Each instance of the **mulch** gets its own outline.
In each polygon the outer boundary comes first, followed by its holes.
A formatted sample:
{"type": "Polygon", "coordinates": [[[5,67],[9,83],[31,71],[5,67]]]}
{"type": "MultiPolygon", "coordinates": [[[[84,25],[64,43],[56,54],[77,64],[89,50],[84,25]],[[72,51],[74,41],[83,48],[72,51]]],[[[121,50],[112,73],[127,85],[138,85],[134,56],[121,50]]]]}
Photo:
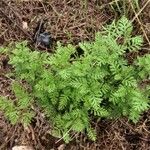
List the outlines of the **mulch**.
{"type": "MultiPolygon", "coordinates": [[[[81,41],[86,40],[88,41],[94,39],[94,33],[102,29],[103,25],[118,17],[118,14],[112,10],[109,4],[110,0],[103,0],[99,1],[95,0],[88,1],[72,0],[52,0],[47,1],[41,0],[37,1],[21,0],[0,0],[0,46],[5,46],[12,42],[27,40],[32,48],[36,48],[38,50],[48,50],[41,47],[37,48],[33,39],[37,25],[43,19],[45,22],[45,30],[50,33],[55,42],[60,41],[65,44],[70,43],[77,45],[81,41]],[[27,24],[27,28],[23,27],[25,21],[27,24]]],[[[48,122],[44,117],[41,110],[37,107],[36,110],[36,116],[28,128],[24,128],[21,124],[11,125],[7,119],[0,112],[0,150],[10,149],[16,145],[29,145],[38,150],[51,150],[49,149],[61,150],[62,144],[65,150],[140,150],[150,150],[150,111],[143,114],[140,121],[136,125],[126,119],[126,118],[114,120],[107,120],[93,121],[93,125],[97,132],[97,140],[94,142],[90,141],[84,134],[77,134],[69,144],[65,144],[62,140],[58,142],[59,139],[52,137],[49,132],[51,128],[48,122]]],[[[7,56],[0,55],[0,95],[10,97],[12,96],[10,88],[11,82],[13,81],[4,75],[12,70],[7,63],[7,56]]],[[[134,25],[135,30],[134,34],[142,34],[144,38],[145,35],[139,26],[143,26],[145,30],[146,35],[150,40],[150,3],[139,16],[142,23],[141,25],[135,18],[134,25]]],[[[138,55],[144,55],[149,52],[150,45],[145,37],[144,45],[139,53],[131,53],[127,54],[127,58],[131,64],[138,55]]],[[[144,6],[146,0],[140,1],[140,7],[144,6]]],[[[130,19],[134,18],[134,12],[131,12],[130,19]]],[[[53,47],[47,51],[54,51],[53,47]]]]}

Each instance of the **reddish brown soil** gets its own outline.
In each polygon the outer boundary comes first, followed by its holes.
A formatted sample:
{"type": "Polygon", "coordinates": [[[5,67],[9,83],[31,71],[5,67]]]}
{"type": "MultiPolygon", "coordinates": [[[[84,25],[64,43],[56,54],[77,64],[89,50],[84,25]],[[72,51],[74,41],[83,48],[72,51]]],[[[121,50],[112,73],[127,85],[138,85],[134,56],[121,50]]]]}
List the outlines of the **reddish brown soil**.
{"type": "MultiPolygon", "coordinates": [[[[32,39],[37,23],[43,18],[48,20],[45,26],[47,31],[49,31],[54,39],[61,41],[64,43],[70,42],[76,45],[79,41],[86,40],[92,40],[95,32],[102,29],[102,25],[118,17],[119,13],[112,10],[109,4],[110,0],[93,0],[85,2],[78,0],[52,0],[48,2],[39,1],[23,2],[15,0],[0,0],[0,46],[9,44],[10,42],[15,41],[28,40],[33,48],[34,46],[32,39]],[[27,29],[23,29],[22,24],[24,20],[28,25],[27,29]]],[[[135,125],[125,119],[119,119],[114,121],[108,120],[103,120],[93,123],[97,132],[97,142],[90,142],[85,135],[81,134],[76,135],[72,142],[65,144],[64,150],[150,150],[150,111],[144,113],[139,123],[135,125]]],[[[27,128],[23,128],[23,126],[19,124],[13,126],[7,121],[1,111],[0,116],[0,150],[10,149],[16,145],[29,145],[34,147],[34,149],[41,150],[59,149],[64,143],[63,141],[57,142],[59,140],[49,135],[50,128],[49,124],[43,116],[41,111],[36,107],[36,112],[37,114],[31,125],[27,128]]],[[[11,70],[7,63],[7,57],[0,55],[0,95],[11,97],[12,96],[10,88],[11,80],[5,76],[11,70]]],[[[135,34],[139,34],[146,35],[150,40],[150,3],[139,16],[142,23],[142,25],[136,20],[134,21],[135,29],[135,34]],[[145,33],[139,28],[143,25],[145,33]]],[[[138,54],[143,55],[149,52],[150,45],[145,37],[145,43],[143,49],[138,53],[131,53],[126,56],[131,64],[138,54]]],[[[131,20],[135,15],[130,6],[129,16],[131,20]]],[[[140,1],[140,7],[142,8],[146,2],[146,0],[140,1]]]]}

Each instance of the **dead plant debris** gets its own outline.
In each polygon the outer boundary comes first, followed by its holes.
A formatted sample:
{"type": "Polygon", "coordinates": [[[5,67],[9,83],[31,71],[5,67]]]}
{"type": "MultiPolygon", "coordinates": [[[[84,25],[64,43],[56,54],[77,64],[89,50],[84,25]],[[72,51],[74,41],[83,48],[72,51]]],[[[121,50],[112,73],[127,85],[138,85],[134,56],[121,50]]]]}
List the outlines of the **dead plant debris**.
{"type": "MultiPolygon", "coordinates": [[[[116,15],[111,9],[110,5],[112,1],[110,0],[93,0],[84,2],[79,0],[51,0],[46,1],[42,0],[37,1],[25,0],[0,0],[0,46],[9,44],[10,42],[15,41],[28,40],[34,48],[33,39],[34,32],[38,22],[42,19],[46,19],[48,21],[45,25],[46,31],[51,33],[54,39],[58,40],[64,43],[70,42],[76,45],[79,41],[86,40],[92,40],[96,31],[101,30],[102,26],[103,25],[113,19],[116,15]]],[[[133,124],[126,119],[122,119],[113,121],[109,120],[105,120],[97,121],[94,125],[97,132],[97,142],[91,142],[82,134],[74,136],[74,140],[68,144],[66,144],[62,141],[57,142],[58,140],[50,135],[49,132],[51,128],[45,119],[40,109],[36,107],[36,116],[29,127],[25,129],[22,125],[18,124],[16,126],[12,126],[5,118],[1,112],[0,115],[0,150],[12,149],[12,147],[19,145],[26,145],[38,150],[46,150],[53,149],[58,150],[62,149],[67,150],[132,150],[150,150],[150,111],[146,112],[137,125],[133,124]]],[[[150,33],[149,29],[150,19],[150,4],[147,4],[147,6],[140,12],[133,11],[134,16],[131,16],[131,21],[134,17],[135,29],[136,32],[144,35],[148,39],[150,39],[150,33]],[[138,14],[138,19],[136,15],[136,14],[138,14]]],[[[4,56],[0,56],[0,94],[8,97],[13,96],[12,92],[10,91],[11,79],[6,77],[5,74],[11,70],[7,62],[7,58],[4,56]]],[[[145,53],[149,53],[150,48],[146,41],[144,47],[140,52],[140,55],[144,55],[145,53]]],[[[138,54],[133,53],[126,56],[131,64],[138,54]]],[[[142,9],[148,0],[144,0],[139,3],[142,9]]]]}

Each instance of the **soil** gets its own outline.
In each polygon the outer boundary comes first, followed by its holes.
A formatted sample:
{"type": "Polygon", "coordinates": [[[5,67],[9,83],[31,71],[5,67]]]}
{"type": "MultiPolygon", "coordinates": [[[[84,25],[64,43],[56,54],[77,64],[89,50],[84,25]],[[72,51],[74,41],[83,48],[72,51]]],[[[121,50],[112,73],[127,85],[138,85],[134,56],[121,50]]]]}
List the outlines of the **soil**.
{"type": "MultiPolygon", "coordinates": [[[[77,45],[81,41],[86,40],[88,41],[93,39],[95,32],[102,30],[102,26],[110,22],[114,19],[119,18],[119,12],[113,10],[111,6],[111,0],[93,0],[89,1],[73,0],[53,0],[49,1],[39,0],[35,1],[25,0],[0,0],[0,46],[5,46],[12,42],[27,40],[32,48],[39,50],[53,51],[55,46],[55,41],[60,41],[65,44],[70,43],[77,45]],[[42,18],[45,23],[44,27],[48,33],[49,32],[54,40],[53,46],[49,49],[37,46],[34,42],[35,29],[42,18]]],[[[94,142],[90,141],[84,134],[77,134],[69,144],[65,144],[63,141],[53,137],[49,132],[51,128],[49,124],[44,117],[40,109],[37,106],[36,111],[36,116],[28,128],[24,128],[21,124],[11,125],[7,119],[3,115],[1,111],[0,116],[0,150],[8,150],[17,145],[24,145],[31,146],[36,150],[102,150],[150,150],[150,111],[144,113],[137,125],[130,122],[125,118],[114,120],[104,120],[93,122],[95,128],[97,132],[97,140],[94,142]]],[[[136,18],[134,21],[134,34],[142,34],[144,38],[144,45],[139,53],[129,53],[125,56],[131,64],[138,55],[144,55],[149,52],[150,46],[149,40],[150,38],[150,2],[138,16],[140,23],[136,18]],[[144,28],[144,31],[141,29],[144,28]]],[[[0,58],[0,95],[11,97],[13,96],[10,89],[11,81],[8,77],[4,76],[11,71],[11,66],[8,65],[8,57],[1,55],[0,58]]],[[[129,18],[132,20],[135,16],[134,12],[130,5],[128,13],[130,13],[129,18]]],[[[142,0],[140,3],[140,8],[142,8],[148,0],[142,0]]],[[[141,10],[137,10],[138,13],[141,10]]]]}

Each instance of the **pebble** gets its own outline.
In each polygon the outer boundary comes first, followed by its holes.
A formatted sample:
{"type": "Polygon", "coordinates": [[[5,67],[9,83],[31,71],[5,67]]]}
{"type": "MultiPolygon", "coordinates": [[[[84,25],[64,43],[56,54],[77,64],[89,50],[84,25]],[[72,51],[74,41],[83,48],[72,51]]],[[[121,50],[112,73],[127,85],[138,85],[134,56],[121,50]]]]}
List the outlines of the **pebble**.
{"type": "Polygon", "coordinates": [[[28,146],[15,146],[11,149],[14,150],[34,150],[32,147],[28,146]]]}

